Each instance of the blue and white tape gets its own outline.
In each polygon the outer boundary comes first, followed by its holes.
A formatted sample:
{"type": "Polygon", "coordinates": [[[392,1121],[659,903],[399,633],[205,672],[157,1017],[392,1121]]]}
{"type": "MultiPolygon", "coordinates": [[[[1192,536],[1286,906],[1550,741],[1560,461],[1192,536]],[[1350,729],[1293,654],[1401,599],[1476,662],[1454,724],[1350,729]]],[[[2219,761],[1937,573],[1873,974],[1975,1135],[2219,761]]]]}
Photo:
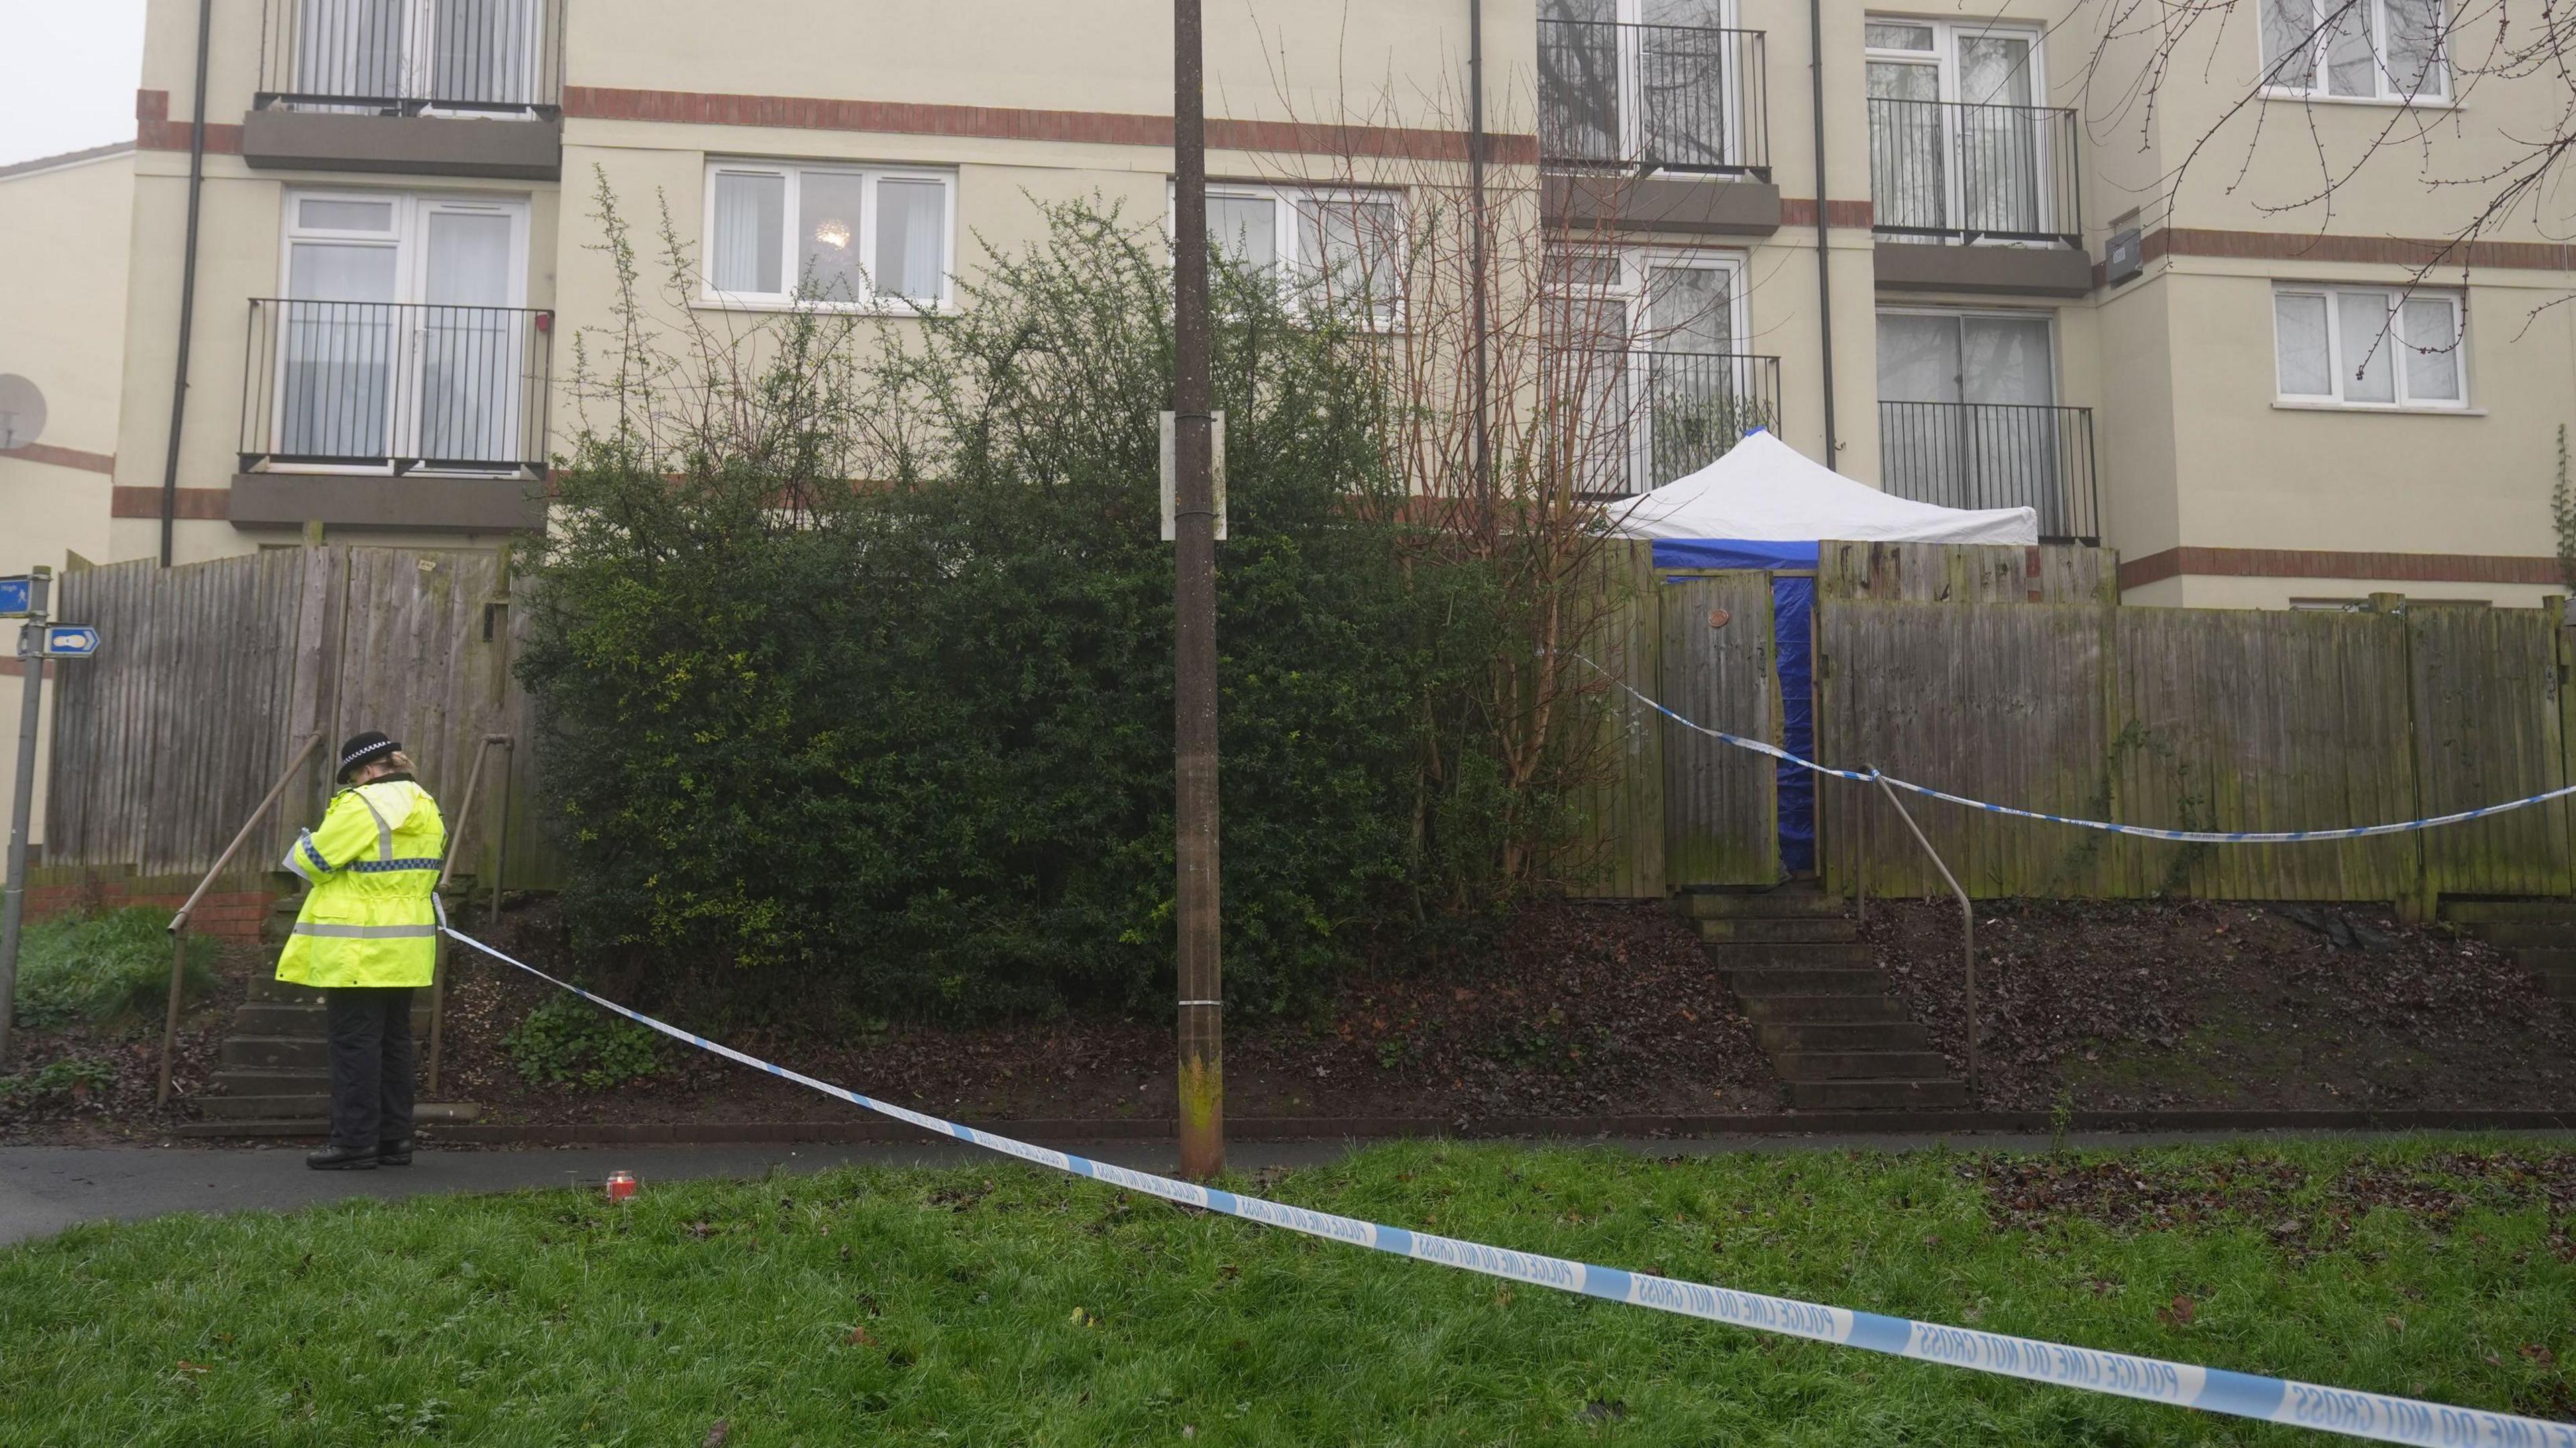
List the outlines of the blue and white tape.
{"type": "Polygon", "coordinates": [[[1940,1325],[1650,1275],[1412,1231],[1213,1189],[1044,1148],[885,1103],[692,1034],[558,979],[442,924],[454,940],[659,1033],[886,1117],[1027,1162],[1184,1205],[1328,1240],[1510,1280],[1726,1324],[2075,1389],[2427,1448],[2576,1448],[2576,1426],[1940,1325]]]}
{"type": "Polygon", "coordinates": [[[1571,655],[1595,670],[1634,699],[1686,728],[1728,744],[1831,777],[1866,784],[1883,780],[1888,786],[1979,811],[2135,837],[2184,843],[2274,844],[2347,840],[2408,833],[2495,816],[2576,795],[2576,784],[2503,803],[2435,817],[2367,826],[2284,832],[2220,832],[2173,830],[2062,816],[1983,801],[1943,791],[1879,772],[1839,769],[1808,760],[1773,745],[1699,724],[1648,696],[1579,652],[1571,655]]]}

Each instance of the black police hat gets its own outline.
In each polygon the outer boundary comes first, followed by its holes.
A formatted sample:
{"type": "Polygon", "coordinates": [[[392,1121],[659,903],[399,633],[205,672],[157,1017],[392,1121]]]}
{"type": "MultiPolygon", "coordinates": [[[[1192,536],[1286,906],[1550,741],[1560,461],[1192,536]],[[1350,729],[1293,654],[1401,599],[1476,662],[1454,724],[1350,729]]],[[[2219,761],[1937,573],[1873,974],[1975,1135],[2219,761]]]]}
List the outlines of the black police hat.
{"type": "Polygon", "coordinates": [[[341,748],[336,778],[343,783],[359,767],[400,750],[402,746],[384,733],[371,731],[356,735],[345,742],[341,748]]]}

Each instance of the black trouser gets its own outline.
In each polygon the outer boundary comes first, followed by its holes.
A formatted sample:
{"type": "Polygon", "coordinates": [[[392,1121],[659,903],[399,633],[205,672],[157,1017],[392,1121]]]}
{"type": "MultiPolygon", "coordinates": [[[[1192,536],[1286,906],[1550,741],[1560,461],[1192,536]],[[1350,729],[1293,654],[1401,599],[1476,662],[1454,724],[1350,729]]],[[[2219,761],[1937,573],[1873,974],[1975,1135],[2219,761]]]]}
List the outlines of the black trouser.
{"type": "Polygon", "coordinates": [[[331,1088],[331,1144],[340,1148],[367,1149],[410,1138],[413,1133],[415,1059],[411,1020],[412,987],[337,987],[324,990],[331,1088]]]}

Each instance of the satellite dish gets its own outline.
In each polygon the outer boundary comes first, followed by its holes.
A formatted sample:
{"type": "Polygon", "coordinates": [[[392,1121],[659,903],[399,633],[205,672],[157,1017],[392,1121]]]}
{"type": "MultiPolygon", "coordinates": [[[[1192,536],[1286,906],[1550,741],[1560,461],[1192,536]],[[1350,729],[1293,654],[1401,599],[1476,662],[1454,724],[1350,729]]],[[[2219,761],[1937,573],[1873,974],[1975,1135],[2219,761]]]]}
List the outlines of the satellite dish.
{"type": "Polygon", "coordinates": [[[42,393],[30,380],[16,374],[0,374],[0,451],[24,447],[39,441],[47,420],[47,409],[42,393]]]}

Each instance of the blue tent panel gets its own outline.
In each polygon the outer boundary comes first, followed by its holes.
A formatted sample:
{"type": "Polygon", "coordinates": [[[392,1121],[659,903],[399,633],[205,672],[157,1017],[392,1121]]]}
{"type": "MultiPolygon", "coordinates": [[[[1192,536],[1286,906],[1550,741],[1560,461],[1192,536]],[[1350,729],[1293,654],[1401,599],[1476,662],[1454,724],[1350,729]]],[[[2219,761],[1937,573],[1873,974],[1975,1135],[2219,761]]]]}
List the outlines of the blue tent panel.
{"type": "Polygon", "coordinates": [[[1817,568],[1820,555],[1820,543],[1717,539],[1660,539],[1653,542],[1653,565],[1659,568],[1770,570],[1817,568]]]}

